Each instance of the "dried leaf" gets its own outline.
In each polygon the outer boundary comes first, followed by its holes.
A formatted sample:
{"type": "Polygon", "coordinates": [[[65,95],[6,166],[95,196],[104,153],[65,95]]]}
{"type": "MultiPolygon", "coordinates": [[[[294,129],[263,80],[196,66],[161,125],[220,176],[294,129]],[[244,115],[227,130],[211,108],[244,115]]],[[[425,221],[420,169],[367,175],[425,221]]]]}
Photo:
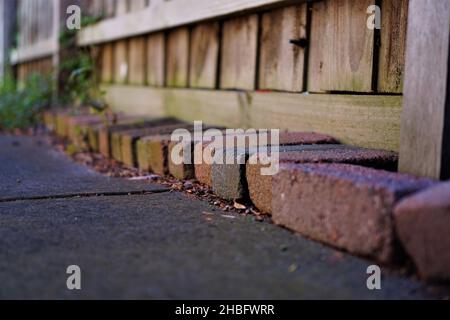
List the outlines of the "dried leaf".
{"type": "Polygon", "coordinates": [[[240,210],[246,210],[247,208],[247,207],[237,202],[234,202],[234,208],[240,210]]]}

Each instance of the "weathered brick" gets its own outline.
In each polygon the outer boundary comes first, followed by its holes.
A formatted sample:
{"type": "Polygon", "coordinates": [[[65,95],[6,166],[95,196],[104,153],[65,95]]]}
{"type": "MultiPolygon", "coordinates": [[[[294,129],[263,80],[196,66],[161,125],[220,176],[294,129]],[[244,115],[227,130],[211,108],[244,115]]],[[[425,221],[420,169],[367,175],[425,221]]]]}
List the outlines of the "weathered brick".
{"type": "MultiPolygon", "coordinates": [[[[211,141],[203,141],[195,143],[194,148],[194,158],[202,159],[201,163],[194,164],[194,171],[195,177],[199,182],[208,186],[212,188],[211,164],[207,163],[203,161],[203,157],[205,152],[214,157],[215,152],[215,148],[213,147],[212,142],[214,139],[211,141]]],[[[224,146],[226,145],[226,136],[220,136],[219,138],[221,139],[224,146]]],[[[248,147],[252,146],[252,142],[247,140],[243,143],[248,147]]],[[[256,145],[259,143],[256,141],[256,145]]]]}
{"type": "Polygon", "coordinates": [[[146,138],[142,138],[137,141],[136,146],[136,152],[138,167],[141,171],[151,171],[151,167],[150,169],[147,153],[148,155],[147,148],[148,150],[147,145],[145,139],[146,138]]]}
{"type": "Polygon", "coordinates": [[[179,156],[190,160],[180,164],[175,164],[171,157],[174,147],[180,142],[170,142],[168,149],[168,159],[169,173],[177,179],[182,180],[187,180],[195,178],[194,157],[193,159],[194,153],[194,143],[188,143],[191,150],[191,154],[184,154],[184,146],[179,155],[179,156]]]}
{"type": "Polygon", "coordinates": [[[450,183],[446,182],[401,200],[395,210],[395,219],[396,229],[402,244],[417,267],[419,273],[424,279],[436,281],[442,280],[446,281],[450,280],[450,183]]]}
{"type": "Polygon", "coordinates": [[[100,116],[96,115],[81,115],[77,116],[72,116],[68,117],[67,123],[67,127],[68,137],[71,139],[75,136],[77,132],[76,133],[77,128],[79,125],[88,124],[97,124],[101,122],[102,120],[100,116]]]}
{"type": "MultiPolygon", "coordinates": [[[[396,170],[398,159],[397,154],[393,152],[344,146],[337,148],[332,145],[324,145],[313,149],[300,149],[294,152],[283,152],[279,154],[279,163],[342,163],[353,164],[392,171],[396,170]]],[[[270,214],[272,202],[272,176],[267,176],[261,175],[261,169],[267,166],[261,164],[258,160],[258,154],[254,154],[247,163],[246,174],[250,198],[257,208],[263,212],[270,214]]]]}
{"type": "Polygon", "coordinates": [[[273,219],[275,223],[298,232],[307,237],[348,251],[358,255],[373,258],[382,263],[392,263],[397,256],[398,248],[395,235],[393,212],[395,206],[402,197],[433,185],[433,181],[395,173],[352,165],[344,164],[301,164],[285,163],[280,165],[280,171],[273,179],[273,219]]]}
{"type": "Polygon", "coordinates": [[[94,152],[99,152],[99,132],[100,128],[104,126],[103,124],[99,124],[97,125],[92,125],[87,128],[87,138],[89,149],[94,152]]]}
{"type": "Polygon", "coordinates": [[[111,157],[116,160],[118,161],[122,161],[121,139],[120,133],[121,132],[114,132],[111,134],[110,149],[111,157]]]}
{"type": "Polygon", "coordinates": [[[338,144],[339,142],[334,138],[330,136],[323,134],[311,132],[280,132],[279,143],[281,145],[298,145],[321,144],[338,144]]]}
{"type": "Polygon", "coordinates": [[[68,129],[67,122],[69,118],[69,117],[67,113],[59,112],[56,115],[56,134],[61,137],[63,138],[67,137],[68,133],[68,129]]]}
{"type": "MultiPolygon", "coordinates": [[[[189,160],[185,163],[181,164],[175,164],[171,156],[173,149],[179,142],[174,142],[170,141],[169,146],[168,155],[169,153],[168,161],[169,171],[171,175],[178,179],[183,180],[188,180],[196,178],[195,171],[196,171],[194,161],[196,158],[195,154],[198,153],[198,159],[203,159],[203,151],[202,147],[198,148],[198,144],[205,146],[209,145],[213,141],[218,138],[223,139],[225,134],[225,129],[216,127],[203,126],[204,131],[201,137],[192,136],[192,142],[185,145],[180,155],[182,157],[184,157],[189,160]],[[190,154],[184,155],[183,152],[186,148],[190,148],[190,154]]],[[[248,141],[243,142],[248,144],[248,141]]]]}
{"type": "Polygon", "coordinates": [[[74,116],[69,117],[68,124],[68,136],[71,141],[78,147],[84,149],[98,149],[98,128],[105,126],[110,126],[119,121],[126,121],[130,118],[121,113],[117,113],[113,115],[100,115],[86,114],[74,116]]]}
{"type": "Polygon", "coordinates": [[[149,136],[139,139],[137,146],[138,167],[142,170],[150,171],[156,174],[162,175],[166,175],[169,173],[168,166],[168,146],[171,140],[171,135],[156,135],[154,136],[149,136]]]}
{"type": "Polygon", "coordinates": [[[137,163],[136,144],[139,139],[143,137],[154,135],[159,135],[170,134],[174,131],[178,129],[184,129],[193,130],[193,126],[188,124],[178,123],[178,124],[158,126],[147,128],[129,131],[119,133],[121,138],[120,145],[122,155],[121,160],[125,165],[137,167],[137,163]]]}
{"type": "Polygon", "coordinates": [[[52,111],[45,111],[43,114],[43,122],[46,129],[51,132],[55,131],[56,127],[56,114],[52,111]]]}
{"type": "Polygon", "coordinates": [[[88,127],[100,124],[106,120],[106,119],[98,115],[80,115],[82,116],[70,117],[67,123],[67,127],[68,137],[72,142],[75,145],[81,148],[87,148],[87,137],[88,127]]]}
{"type": "MultiPolygon", "coordinates": [[[[335,144],[339,142],[333,138],[327,135],[310,132],[281,132],[279,138],[279,145],[283,146],[294,145],[305,145],[328,144],[335,144]]],[[[211,171],[212,167],[210,164],[203,163],[199,164],[195,164],[195,177],[199,182],[211,187],[213,186],[212,176],[211,171]]],[[[244,142],[243,146],[241,141],[239,147],[255,147],[261,142],[256,140],[256,144],[248,139],[244,142]]],[[[203,142],[201,147],[195,150],[203,155],[204,150],[210,145],[210,142],[203,142]]],[[[209,148],[207,152],[214,156],[215,150],[210,148],[209,148]]],[[[234,168],[239,170],[240,173],[246,172],[241,168],[237,168],[235,165],[234,168]]],[[[236,190],[243,190],[242,186],[238,185],[236,190]]],[[[270,135],[267,143],[271,145],[270,135]]],[[[234,174],[234,176],[239,176],[241,175],[234,174]]],[[[246,177],[240,177],[244,179],[246,177]]]]}
{"type": "MultiPolygon", "coordinates": [[[[246,163],[250,156],[258,152],[261,152],[268,149],[267,145],[266,147],[261,147],[239,148],[220,150],[215,150],[215,153],[223,154],[224,160],[229,154],[232,159],[232,163],[219,163],[211,165],[211,173],[212,187],[215,193],[221,197],[228,200],[248,198],[248,188],[246,176],[246,163]]],[[[321,148],[326,147],[331,148],[341,148],[341,145],[289,145],[287,146],[279,146],[279,152],[285,152],[321,148]]]]}
{"type": "Polygon", "coordinates": [[[153,127],[163,125],[167,125],[179,123],[183,122],[170,117],[168,118],[164,118],[158,119],[148,120],[141,118],[130,118],[122,120],[117,124],[110,126],[103,126],[98,129],[98,137],[99,149],[100,153],[106,157],[113,157],[120,160],[121,156],[120,144],[120,140],[117,135],[113,139],[113,135],[117,133],[128,131],[136,129],[153,127]],[[112,145],[116,145],[114,155],[112,145]]]}
{"type": "Polygon", "coordinates": [[[56,111],[56,134],[61,137],[66,138],[68,137],[69,133],[69,121],[74,118],[86,115],[89,115],[89,110],[85,108],[82,108],[82,109],[74,111],[60,110],[56,111]]]}
{"type": "MultiPolygon", "coordinates": [[[[206,185],[210,187],[212,187],[211,167],[211,165],[206,163],[203,160],[202,162],[194,165],[195,178],[201,183],[206,185]]],[[[194,158],[196,153],[198,153],[197,157],[203,159],[203,155],[205,151],[205,150],[210,144],[210,142],[199,142],[195,144],[194,149],[194,158]]],[[[214,155],[214,149],[211,149],[210,152],[211,155],[214,155]]]]}

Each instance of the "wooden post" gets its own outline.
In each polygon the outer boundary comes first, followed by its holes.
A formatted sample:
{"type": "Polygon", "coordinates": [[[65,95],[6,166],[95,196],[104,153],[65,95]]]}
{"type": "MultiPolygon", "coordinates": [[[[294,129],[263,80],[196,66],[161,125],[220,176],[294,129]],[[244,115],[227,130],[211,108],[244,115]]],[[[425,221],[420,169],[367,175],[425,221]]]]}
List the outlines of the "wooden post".
{"type": "Polygon", "coordinates": [[[0,0],[0,82],[6,74],[9,63],[9,52],[13,43],[13,37],[16,20],[16,1],[0,0]]]}
{"type": "Polygon", "coordinates": [[[406,74],[404,88],[404,99],[401,126],[401,138],[399,171],[439,179],[450,179],[450,68],[449,64],[450,40],[450,0],[410,0],[406,57],[406,74]]]}

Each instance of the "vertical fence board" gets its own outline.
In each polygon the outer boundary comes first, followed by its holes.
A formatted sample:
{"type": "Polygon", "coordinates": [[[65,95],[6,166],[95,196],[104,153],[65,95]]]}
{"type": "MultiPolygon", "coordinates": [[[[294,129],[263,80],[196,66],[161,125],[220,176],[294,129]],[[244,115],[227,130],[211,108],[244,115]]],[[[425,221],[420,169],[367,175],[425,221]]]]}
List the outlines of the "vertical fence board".
{"type": "Polygon", "coordinates": [[[382,5],[382,17],[381,40],[378,80],[378,91],[385,93],[401,93],[403,88],[406,40],[407,18],[409,0],[383,0],[382,5]]]}
{"type": "Polygon", "coordinates": [[[102,83],[109,83],[113,81],[113,64],[114,60],[113,56],[113,51],[114,49],[113,44],[109,43],[102,46],[101,72],[101,76],[100,78],[102,83]]]}
{"type": "Polygon", "coordinates": [[[10,59],[9,55],[10,49],[14,41],[16,21],[17,15],[16,16],[17,4],[15,1],[4,0],[0,0],[0,81],[7,73],[9,69],[10,59]]]}
{"type": "Polygon", "coordinates": [[[9,44],[8,44],[6,39],[8,36],[8,32],[7,25],[8,21],[6,21],[6,5],[4,0],[0,0],[0,84],[5,74],[7,53],[9,44]]]}
{"type": "Polygon", "coordinates": [[[90,16],[92,16],[97,17],[102,15],[104,10],[104,1],[102,0],[90,0],[92,1],[88,1],[88,7],[87,9],[90,16]]]}
{"type": "Polygon", "coordinates": [[[165,37],[163,32],[154,34],[148,36],[147,41],[147,48],[146,52],[147,56],[147,84],[151,86],[164,86],[165,54],[165,37]]]}
{"type": "Polygon", "coordinates": [[[374,3],[374,0],[328,0],[320,2],[313,3],[310,46],[308,83],[309,91],[315,92],[336,91],[372,92],[373,51],[374,43],[374,31],[367,28],[367,8],[374,3]]]}
{"type": "Polygon", "coordinates": [[[226,89],[238,89],[251,90],[255,89],[256,68],[257,54],[258,22],[258,15],[254,14],[249,16],[236,18],[227,21],[223,24],[222,47],[221,73],[220,80],[221,88],[226,89]]]}
{"type": "Polygon", "coordinates": [[[47,0],[45,4],[47,9],[46,8],[45,20],[44,25],[45,23],[45,34],[44,38],[47,39],[51,37],[53,33],[52,23],[53,19],[53,8],[54,4],[52,0],[47,0]]]}
{"type": "Polygon", "coordinates": [[[117,16],[125,14],[128,12],[129,5],[128,0],[116,0],[116,8],[115,12],[117,16]]]}
{"type": "Polygon", "coordinates": [[[145,60],[146,39],[143,35],[139,37],[135,37],[129,40],[129,83],[137,85],[143,85],[145,81],[145,73],[146,67],[145,60]]]}
{"type": "Polygon", "coordinates": [[[116,0],[103,0],[103,2],[104,14],[106,18],[110,18],[114,16],[115,15],[116,5],[116,0]]]}
{"type": "Polygon", "coordinates": [[[212,23],[200,24],[194,27],[191,34],[190,75],[190,86],[198,88],[216,88],[217,71],[219,50],[219,25],[216,21],[212,23]]]}
{"type": "Polygon", "coordinates": [[[166,73],[167,85],[171,87],[188,87],[189,58],[189,29],[186,27],[182,27],[169,32],[168,37],[167,44],[166,73]]]}
{"type": "Polygon", "coordinates": [[[129,3],[129,10],[130,12],[140,10],[146,7],[147,5],[147,0],[131,0],[129,3]]]}
{"type": "Polygon", "coordinates": [[[129,66],[128,61],[128,40],[120,40],[114,43],[114,83],[126,83],[128,79],[129,66]]]}
{"type": "Polygon", "coordinates": [[[42,67],[44,75],[49,76],[52,74],[53,68],[52,62],[52,58],[45,58],[42,63],[42,67]]]}
{"type": "Polygon", "coordinates": [[[304,65],[305,49],[290,43],[290,40],[306,39],[307,9],[306,3],[299,5],[275,10],[264,14],[262,18],[262,31],[260,55],[259,89],[266,89],[299,92],[303,90],[304,65]]]}

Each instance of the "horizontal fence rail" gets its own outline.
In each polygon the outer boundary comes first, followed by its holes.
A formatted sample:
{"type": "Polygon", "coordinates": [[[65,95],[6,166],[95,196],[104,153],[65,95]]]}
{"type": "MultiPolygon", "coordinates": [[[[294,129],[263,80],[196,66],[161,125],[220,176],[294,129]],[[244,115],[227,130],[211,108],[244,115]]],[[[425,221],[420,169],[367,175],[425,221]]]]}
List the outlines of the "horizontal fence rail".
{"type": "Polygon", "coordinates": [[[49,57],[58,52],[59,42],[59,27],[58,29],[60,0],[20,0],[18,3],[18,13],[17,17],[18,21],[18,39],[17,48],[11,52],[11,64],[17,64],[32,60],[49,57]]]}
{"type": "MultiPolygon", "coordinates": [[[[96,44],[156,31],[171,28],[196,22],[225,16],[240,12],[262,8],[273,5],[280,5],[294,3],[306,2],[306,0],[295,1],[289,0],[181,0],[151,0],[145,8],[139,10],[129,6],[126,0],[117,0],[116,9],[116,17],[105,20],[95,25],[83,29],[80,33],[78,39],[78,44],[82,46],[96,44]]],[[[136,3],[138,9],[140,0],[131,0],[130,3],[136,3]]]]}

